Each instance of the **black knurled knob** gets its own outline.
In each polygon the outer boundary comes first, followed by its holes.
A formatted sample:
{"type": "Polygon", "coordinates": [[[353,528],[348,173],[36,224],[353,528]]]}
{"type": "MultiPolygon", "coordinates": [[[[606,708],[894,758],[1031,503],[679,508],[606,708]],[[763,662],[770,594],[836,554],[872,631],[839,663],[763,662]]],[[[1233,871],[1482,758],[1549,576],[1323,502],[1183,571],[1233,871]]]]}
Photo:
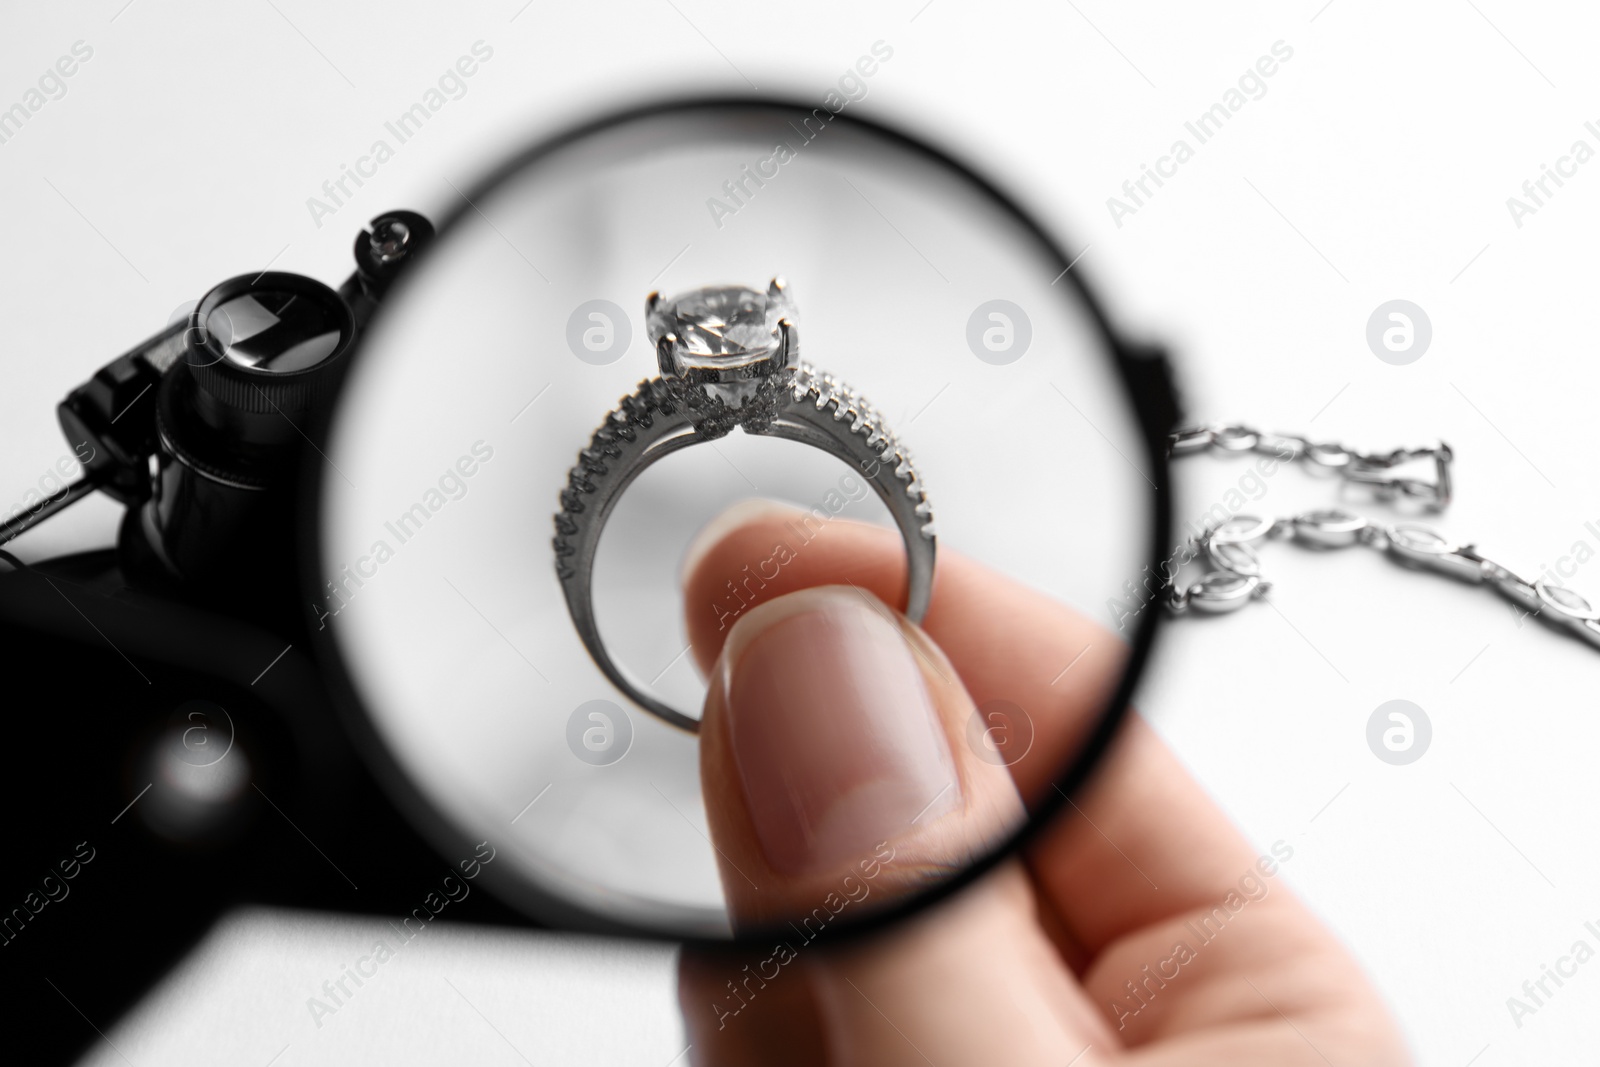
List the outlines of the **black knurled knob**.
{"type": "Polygon", "coordinates": [[[195,384],[198,415],[215,430],[256,438],[250,427],[262,427],[274,438],[283,437],[270,426],[275,417],[295,425],[331,398],[345,354],[356,330],[350,310],[336,292],[309,278],[282,272],[235,278],[216,287],[202,299],[190,318],[184,357],[195,384]]]}

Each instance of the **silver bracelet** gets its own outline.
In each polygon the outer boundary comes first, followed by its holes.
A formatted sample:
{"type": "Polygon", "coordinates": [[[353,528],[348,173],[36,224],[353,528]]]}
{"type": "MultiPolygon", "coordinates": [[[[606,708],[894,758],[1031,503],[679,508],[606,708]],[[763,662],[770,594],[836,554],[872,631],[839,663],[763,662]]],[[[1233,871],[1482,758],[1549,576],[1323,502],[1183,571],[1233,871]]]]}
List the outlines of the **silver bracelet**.
{"type": "MultiPolygon", "coordinates": [[[[1548,624],[1600,646],[1600,613],[1576,593],[1543,577],[1530,581],[1480,553],[1474,544],[1458,544],[1426,525],[1411,522],[1381,523],[1333,507],[1272,519],[1241,514],[1207,525],[1201,534],[1184,542],[1164,569],[1162,587],[1168,609],[1173,612],[1228,613],[1269,592],[1272,586],[1262,575],[1255,548],[1266,541],[1286,539],[1317,550],[1362,545],[1377,549],[1404,566],[1433,570],[1469,583],[1484,584],[1548,624]],[[1183,565],[1196,558],[1208,568],[1196,583],[1185,585],[1177,580],[1183,565]]],[[[1344,480],[1369,487],[1379,499],[1414,498],[1431,511],[1443,511],[1451,501],[1451,449],[1446,443],[1379,453],[1360,453],[1336,443],[1310,441],[1302,436],[1266,433],[1238,423],[1181,429],[1168,437],[1168,453],[1171,458],[1208,451],[1262,453],[1331,470],[1344,480]],[[1434,481],[1397,477],[1391,472],[1403,463],[1432,458],[1434,481]]]]}

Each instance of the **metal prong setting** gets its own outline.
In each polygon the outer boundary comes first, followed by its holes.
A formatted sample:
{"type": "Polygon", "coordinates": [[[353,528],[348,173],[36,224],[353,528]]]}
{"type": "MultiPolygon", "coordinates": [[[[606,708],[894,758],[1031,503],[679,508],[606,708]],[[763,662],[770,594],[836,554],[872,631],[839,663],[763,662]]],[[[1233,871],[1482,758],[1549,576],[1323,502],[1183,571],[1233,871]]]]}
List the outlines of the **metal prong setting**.
{"type": "Polygon", "coordinates": [[[781,372],[796,369],[799,364],[799,351],[798,332],[791,321],[786,317],[779,320],[779,326],[783,336],[783,348],[778,361],[781,372]]]}
{"type": "Polygon", "coordinates": [[[672,358],[672,347],[677,341],[676,335],[668,332],[657,341],[657,348],[658,368],[662,377],[667,380],[678,376],[672,358]]]}

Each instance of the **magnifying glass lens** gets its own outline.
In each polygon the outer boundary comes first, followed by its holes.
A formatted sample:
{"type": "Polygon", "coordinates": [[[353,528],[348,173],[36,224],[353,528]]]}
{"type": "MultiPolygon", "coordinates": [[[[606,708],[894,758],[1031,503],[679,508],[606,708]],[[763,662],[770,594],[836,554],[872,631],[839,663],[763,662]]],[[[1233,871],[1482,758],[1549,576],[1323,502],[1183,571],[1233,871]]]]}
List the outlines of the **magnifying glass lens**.
{"type": "MultiPolygon", "coordinates": [[[[703,647],[802,572],[844,587],[882,581],[884,603],[907,606],[900,501],[877,491],[873,478],[891,478],[938,537],[932,610],[971,715],[942,739],[956,763],[1010,779],[1014,805],[983,844],[950,863],[952,877],[1005,846],[1091,765],[1124,702],[1133,650],[1143,643],[1155,549],[1156,485],[1165,483],[1123,356],[1069,267],[1068,252],[982,180],[921,143],[861,121],[774,104],[718,103],[654,109],[600,123],[521,155],[468,194],[374,322],[342,388],[323,470],[313,589],[331,661],[376,766],[451,864],[488,841],[496,852],[484,884],[544,922],[679,937],[726,937],[804,917],[775,904],[753,923],[739,903],[766,890],[707,807],[704,739],[646,707],[650,700],[697,722],[709,692],[703,647]],[[752,497],[793,508],[714,583],[685,594],[683,559],[708,521],[752,497]],[[955,560],[1046,599],[1083,626],[1010,633],[980,613],[952,622],[955,560]],[[595,632],[618,672],[605,671],[575,624],[566,549],[589,523],[601,524],[588,590],[595,632]],[[877,570],[819,564],[842,530],[877,527],[893,550],[877,570]],[[849,458],[852,433],[880,459],[877,469],[849,458]]],[[[234,310],[229,357],[269,364],[313,359],[324,336],[313,313],[262,297],[234,310]],[[306,326],[297,345],[268,344],[290,322],[306,326]]],[[[779,759],[757,785],[712,777],[754,808],[803,794],[807,811],[830,803],[779,759]]],[[[870,747],[836,753],[838,766],[911,757],[870,747]]]]}

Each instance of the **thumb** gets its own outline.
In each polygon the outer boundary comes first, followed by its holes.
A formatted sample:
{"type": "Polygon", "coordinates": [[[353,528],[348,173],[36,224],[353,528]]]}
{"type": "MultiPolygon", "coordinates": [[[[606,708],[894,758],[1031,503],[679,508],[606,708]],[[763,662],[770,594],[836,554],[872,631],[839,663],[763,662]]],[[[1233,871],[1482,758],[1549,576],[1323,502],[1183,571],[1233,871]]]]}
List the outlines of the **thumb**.
{"type": "Polygon", "coordinates": [[[981,756],[965,741],[974,703],[948,660],[922,631],[855,586],[805,588],[746,610],[727,637],[712,677],[701,728],[702,786],[733,926],[774,932],[763,951],[685,952],[680,967],[680,997],[698,1065],[818,1063],[883,1065],[926,1062],[924,1050],[939,1049],[940,1062],[1062,1063],[1081,1051],[1089,1033],[1103,1048],[1111,1041],[1093,1008],[1073,986],[1040,924],[1025,872],[1013,861],[960,896],[887,932],[837,945],[807,946],[831,925],[843,924],[965,865],[1019,825],[1025,812],[1006,766],[981,756]]]}
{"type": "Polygon", "coordinates": [[[847,922],[972,861],[1017,827],[1026,815],[1007,767],[981,758],[965,739],[974,704],[949,661],[921,630],[856,586],[806,588],[759,605],[743,614],[727,637],[712,677],[701,728],[701,781],[732,920],[736,928],[787,928],[791,922],[810,935],[838,919],[847,922]]]}

